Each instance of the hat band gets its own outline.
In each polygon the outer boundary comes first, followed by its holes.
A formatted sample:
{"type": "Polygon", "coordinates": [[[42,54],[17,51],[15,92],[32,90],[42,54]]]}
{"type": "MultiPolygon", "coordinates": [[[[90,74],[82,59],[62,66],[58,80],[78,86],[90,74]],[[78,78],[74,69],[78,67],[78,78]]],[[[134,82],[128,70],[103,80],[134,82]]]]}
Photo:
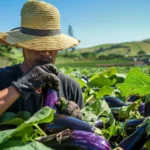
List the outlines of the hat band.
{"type": "Polygon", "coordinates": [[[47,30],[43,30],[33,29],[21,27],[21,32],[25,34],[35,35],[40,36],[50,36],[57,35],[61,34],[60,29],[47,30]]]}

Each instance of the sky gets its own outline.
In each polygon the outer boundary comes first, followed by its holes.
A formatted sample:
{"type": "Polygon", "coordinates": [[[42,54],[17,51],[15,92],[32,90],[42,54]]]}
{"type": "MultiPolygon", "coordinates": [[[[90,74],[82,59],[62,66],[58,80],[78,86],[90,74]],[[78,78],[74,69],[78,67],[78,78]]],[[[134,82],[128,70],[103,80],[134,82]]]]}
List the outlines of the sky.
{"type": "MultiPolygon", "coordinates": [[[[57,7],[60,12],[61,20],[61,32],[68,35],[68,25],[72,26],[75,38],[79,39],[81,42],[77,48],[85,48],[108,43],[118,43],[132,41],[138,41],[150,38],[150,0],[44,0],[44,1],[52,4],[57,7]]],[[[23,5],[27,0],[0,0],[0,32],[8,31],[13,28],[20,26],[20,11],[23,5]]]]}

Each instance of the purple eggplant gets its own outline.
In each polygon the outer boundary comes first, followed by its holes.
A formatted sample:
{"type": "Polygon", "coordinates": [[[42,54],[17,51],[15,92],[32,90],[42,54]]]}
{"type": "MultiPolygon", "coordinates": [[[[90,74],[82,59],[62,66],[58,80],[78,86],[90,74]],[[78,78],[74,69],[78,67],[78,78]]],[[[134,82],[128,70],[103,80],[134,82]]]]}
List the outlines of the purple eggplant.
{"type": "Polygon", "coordinates": [[[104,127],[104,122],[100,119],[95,122],[95,127],[99,128],[100,129],[104,127]]]}
{"type": "Polygon", "coordinates": [[[109,119],[110,118],[104,117],[108,120],[107,121],[105,124],[101,119],[100,117],[95,123],[95,127],[100,128],[98,129],[104,128],[105,125],[105,129],[106,128],[110,126],[109,119]]]}
{"type": "Polygon", "coordinates": [[[134,132],[129,136],[126,138],[120,143],[119,143],[118,147],[120,147],[124,150],[139,150],[144,144],[148,139],[149,137],[146,131],[146,129],[148,125],[149,124],[146,124],[140,127],[134,132]]]}
{"type": "Polygon", "coordinates": [[[150,116],[150,95],[147,95],[145,99],[145,109],[144,116],[146,117],[150,116]]]}
{"type": "Polygon", "coordinates": [[[140,104],[140,105],[138,109],[138,110],[142,116],[144,116],[145,110],[145,103],[144,103],[140,104]]]}
{"type": "Polygon", "coordinates": [[[110,108],[117,107],[127,106],[127,104],[123,102],[123,101],[118,98],[110,96],[105,96],[104,98],[105,100],[108,104],[110,108]]]}
{"type": "Polygon", "coordinates": [[[129,135],[133,133],[134,132],[136,132],[134,131],[138,128],[136,127],[141,124],[142,122],[143,124],[143,121],[147,118],[142,118],[138,119],[128,120],[125,124],[125,128],[124,128],[127,135],[129,135]]]}
{"type": "Polygon", "coordinates": [[[45,131],[48,133],[56,133],[64,130],[68,128],[69,129],[76,130],[80,130],[84,131],[91,132],[93,133],[94,131],[94,127],[90,125],[86,122],[76,118],[69,116],[57,114],[56,113],[54,119],[53,123],[51,123],[45,124],[45,131]]]}
{"type": "Polygon", "coordinates": [[[74,130],[73,132],[72,130],[72,133],[70,137],[65,140],[64,140],[60,143],[56,140],[49,140],[51,141],[46,140],[46,142],[43,140],[39,142],[41,142],[45,145],[49,147],[54,148],[56,150],[79,150],[77,149],[82,150],[110,150],[111,148],[109,142],[102,137],[90,132],[74,130]]]}
{"type": "Polygon", "coordinates": [[[148,103],[145,103],[145,106],[144,117],[146,117],[150,116],[150,102],[146,102],[148,103]]]}
{"type": "Polygon", "coordinates": [[[131,96],[130,98],[129,96],[128,102],[133,102],[139,99],[141,97],[135,96],[131,96]]]}
{"type": "Polygon", "coordinates": [[[57,106],[56,108],[56,103],[57,103],[59,99],[58,98],[57,92],[53,89],[48,89],[47,92],[46,91],[44,98],[45,96],[44,100],[44,104],[42,105],[47,106],[48,106],[56,110],[56,113],[59,113],[57,106]]]}

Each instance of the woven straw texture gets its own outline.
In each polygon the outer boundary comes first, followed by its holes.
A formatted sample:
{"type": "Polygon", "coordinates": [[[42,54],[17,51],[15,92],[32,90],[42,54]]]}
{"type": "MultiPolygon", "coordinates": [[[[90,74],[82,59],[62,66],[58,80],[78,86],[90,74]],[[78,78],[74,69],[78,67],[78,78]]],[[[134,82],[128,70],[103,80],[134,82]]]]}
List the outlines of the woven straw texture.
{"type": "MultiPolygon", "coordinates": [[[[20,29],[18,29],[13,31],[4,33],[2,31],[0,34],[0,42],[3,44],[14,46],[20,48],[25,48],[25,49],[41,51],[48,50],[61,50],[76,46],[80,43],[80,41],[74,38],[64,34],[51,35],[45,36],[40,36],[29,34],[22,33],[20,29]]],[[[52,5],[48,3],[44,2],[33,1],[29,1],[24,4],[24,5],[21,11],[21,27],[28,28],[28,29],[47,30],[51,30],[60,29],[60,15],[58,9],[52,5]]]]}

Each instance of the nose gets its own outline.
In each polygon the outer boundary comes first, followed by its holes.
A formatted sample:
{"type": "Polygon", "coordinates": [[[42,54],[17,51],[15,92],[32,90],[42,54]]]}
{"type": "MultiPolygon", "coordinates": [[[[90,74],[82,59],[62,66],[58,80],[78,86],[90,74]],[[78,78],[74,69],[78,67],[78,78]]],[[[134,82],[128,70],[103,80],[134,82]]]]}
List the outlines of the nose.
{"type": "Polygon", "coordinates": [[[38,54],[43,57],[44,56],[50,56],[51,55],[49,51],[42,51],[38,54]]]}

